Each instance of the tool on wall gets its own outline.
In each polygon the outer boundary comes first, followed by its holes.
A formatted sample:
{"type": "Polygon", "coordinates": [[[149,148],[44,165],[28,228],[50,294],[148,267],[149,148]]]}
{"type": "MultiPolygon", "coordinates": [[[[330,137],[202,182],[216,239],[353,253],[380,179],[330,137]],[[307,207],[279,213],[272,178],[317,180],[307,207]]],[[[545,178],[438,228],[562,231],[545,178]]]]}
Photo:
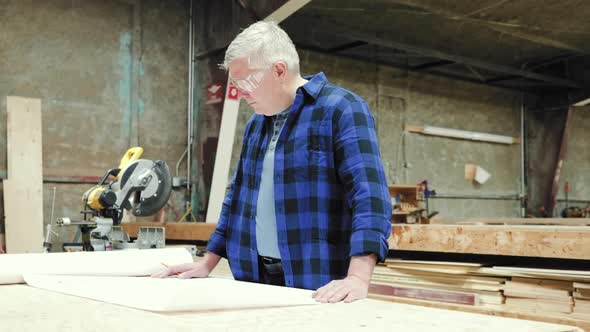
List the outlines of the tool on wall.
{"type": "Polygon", "coordinates": [[[429,207],[429,198],[437,195],[435,190],[431,190],[428,186],[428,180],[424,180],[416,185],[419,187],[419,193],[421,196],[425,204],[425,207],[428,220],[429,219],[435,216],[440,212],[436,211],[435,211],[431,213],[429,207]]]}
{"type": "Polygon", "coordinates": [[[561,218],[586,218],[590,217],[590,207],[583,208],[576,206],[569,206],[569,194],[571,190],[571,186],[567,180],[564,185],[565,201],[565,208],[561,212],[561,218]]]}

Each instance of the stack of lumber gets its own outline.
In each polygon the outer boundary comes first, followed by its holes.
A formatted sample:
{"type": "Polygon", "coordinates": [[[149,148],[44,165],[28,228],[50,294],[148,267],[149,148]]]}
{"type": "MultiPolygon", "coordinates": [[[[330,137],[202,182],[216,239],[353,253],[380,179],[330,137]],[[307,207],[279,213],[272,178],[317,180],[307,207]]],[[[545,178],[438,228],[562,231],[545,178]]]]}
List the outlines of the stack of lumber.
{"type": "Polygon", "coordinates": [[[481,264],[446,262],[395,260],[388,259],[385,264],[381,264],[376,267],[373,275],[370,290],[371,294],[399,297],[476,306],[483,306],[493,308],[498,308],[505,302],[501,291],[507,278],[473,275],[481,268],[481,264]]]}
{"type": "Polygon", "coordinates": [[[507,282],[504,291],[507,309],[523,312],[534,312],[540,314],[557,316],[565,314],[573,318],[590,321],[590,271],[542,269],[511,267],[500,267],[496,266],[491,268],[481,268],[477,273],[481,275],[490,275],[510,277],[511,281],[507,282]]]}
{"type": "Polygon", "coordinates": [[[569,281],[521,277],[514,277],[509,281],[507,281],[503,291],[506,298],[506,308],[515,311],[553,314],[554,313],[572,313],[574,301],[572,296],[573,286],[573,282],[569,281]]]}
{"type": "Polygon", "coordinates": [[[590,321],[590,283],[574,282],[574,291],[573,295],[574,299],[574,306],[572,315],[576,318],[590,321]]]}

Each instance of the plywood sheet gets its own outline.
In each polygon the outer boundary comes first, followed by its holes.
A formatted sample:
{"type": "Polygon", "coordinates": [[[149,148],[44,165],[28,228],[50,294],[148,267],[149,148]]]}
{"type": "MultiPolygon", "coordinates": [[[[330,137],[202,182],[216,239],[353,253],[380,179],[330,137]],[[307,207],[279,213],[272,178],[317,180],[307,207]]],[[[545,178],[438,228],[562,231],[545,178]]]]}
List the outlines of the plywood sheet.
{"type": "Polygon", "coordinates": [[[192,255],[184,248],[165,249],[127,250],[117,251],[32,254],[10,254],[0,255],[0,285],[5,284],[24,283],[23,274],[31,273],[57,275],[100,276],[144,276],[152,274],[162,269],[162,263],[169,265],[188,263],[193,261],[192,255]]]}
{"type": "Polygon", "coordinates": [[[573,327],[444,310],[404,304],[370,300],[364,300],[351,303],[326,304],[322,305],[223,311],[165,313],[156,313],[129,308],[43,290],[23,285],[0,286],[0,299],[10,299],[0,301],[0,320],[3,330],[12,331],[34,331],[55,332],[84,331],[88,332],[121,331],[129,332],[162,331],[186,332],[199,330],[208,331],[279,331],[283,332],[320,331],[344,331],[348,332],[365,331],[477,332],[515,331],[520,332],[559,332],[582,331],[573,327]]]}

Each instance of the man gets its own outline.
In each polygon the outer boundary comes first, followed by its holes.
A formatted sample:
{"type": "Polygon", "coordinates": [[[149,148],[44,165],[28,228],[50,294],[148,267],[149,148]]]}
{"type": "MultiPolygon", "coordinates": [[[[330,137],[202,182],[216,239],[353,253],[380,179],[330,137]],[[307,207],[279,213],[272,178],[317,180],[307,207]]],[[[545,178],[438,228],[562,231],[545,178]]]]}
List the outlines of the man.
{"type": "Polygon", "coordinates": [[[289,36],[275,23],[257,22],[241,32],[228,47],[222,67],[229,71],[230,81],[239,89],[241,97],[256,111],[245,127],[241,156],[222,210],[218,225],[208,244],[205,258],[195,263],[170,267],[154,276],[161,277],[180,273],[180,278],[207,277],[223,256],[227,258],[235,279],[316,290],[312,296],[319,302],[351,301],[366,297],[373,269],[377,261],[384,261],[388,251],[387,239],[391,230],[391,205],[377,142],[374,121],[365,102],[358,96],[328,82],[323,73],[304,78],[299,74],[299,56],[289,36]]]}

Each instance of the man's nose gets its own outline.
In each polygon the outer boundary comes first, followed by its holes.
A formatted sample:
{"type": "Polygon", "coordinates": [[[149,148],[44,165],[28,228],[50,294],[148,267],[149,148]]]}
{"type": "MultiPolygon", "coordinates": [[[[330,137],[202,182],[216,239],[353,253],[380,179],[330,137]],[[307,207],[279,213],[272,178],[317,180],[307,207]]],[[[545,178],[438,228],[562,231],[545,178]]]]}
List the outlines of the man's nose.
{"type": "Polygon", "coordinates": [[[239,89],[239,95],[240,99],[250,99],[251,97],[250,93],[239,89]]]}

